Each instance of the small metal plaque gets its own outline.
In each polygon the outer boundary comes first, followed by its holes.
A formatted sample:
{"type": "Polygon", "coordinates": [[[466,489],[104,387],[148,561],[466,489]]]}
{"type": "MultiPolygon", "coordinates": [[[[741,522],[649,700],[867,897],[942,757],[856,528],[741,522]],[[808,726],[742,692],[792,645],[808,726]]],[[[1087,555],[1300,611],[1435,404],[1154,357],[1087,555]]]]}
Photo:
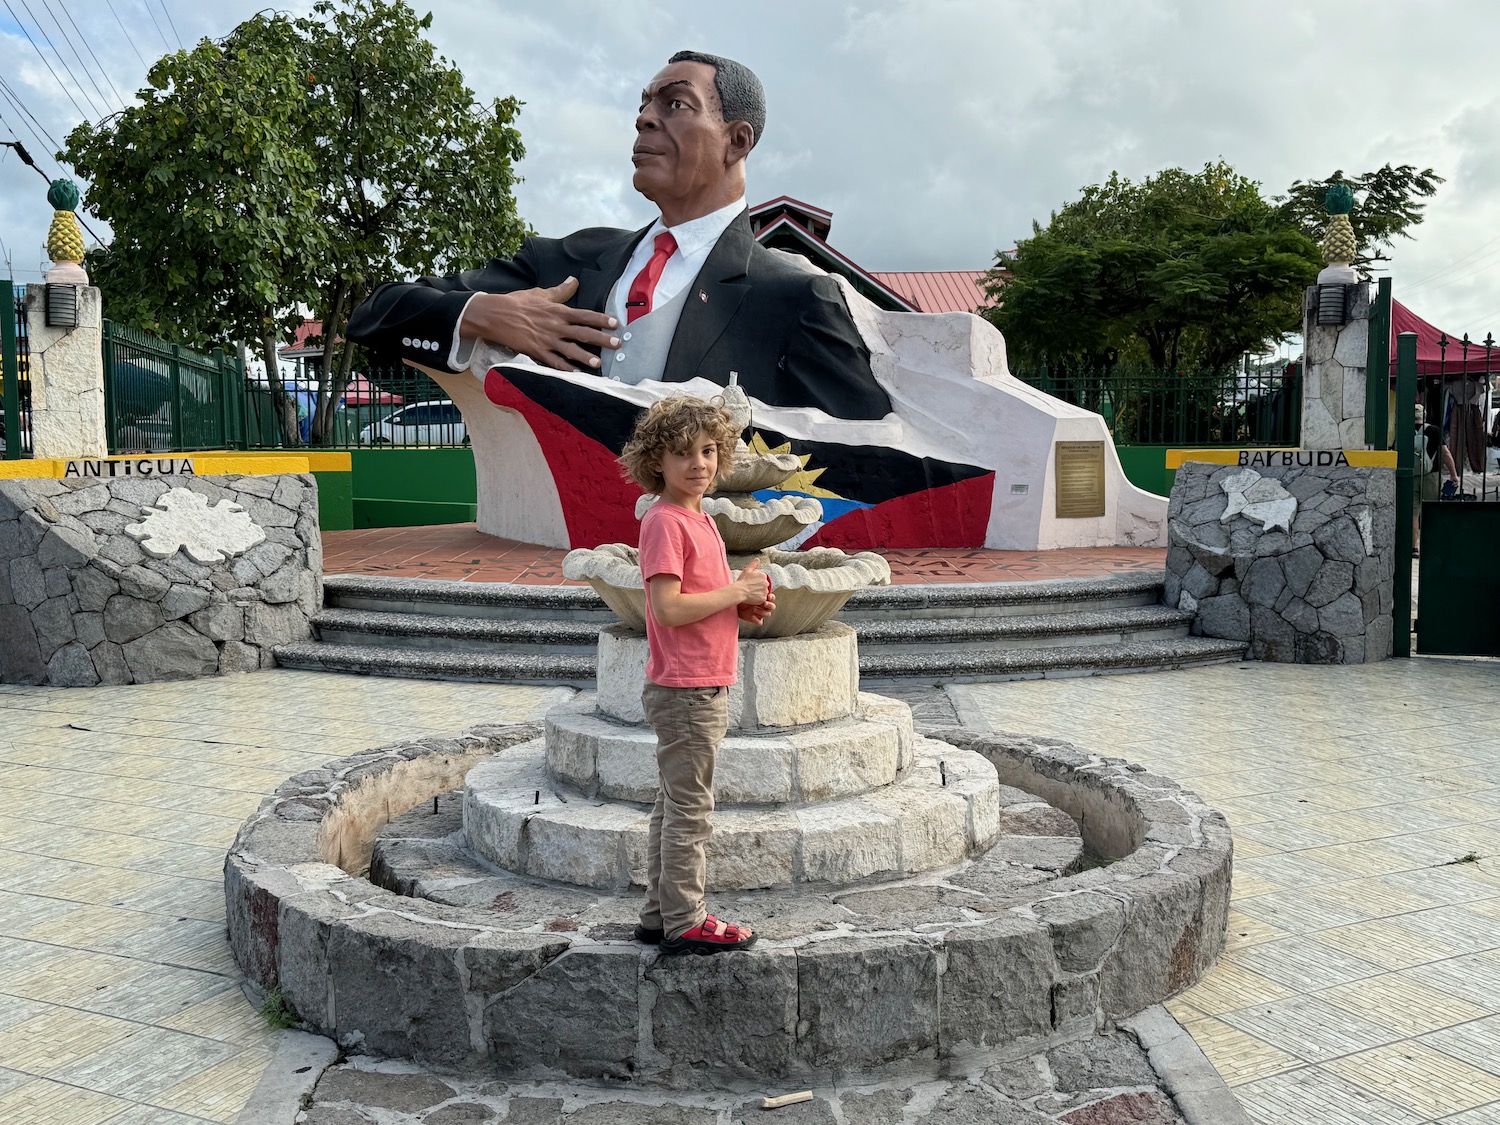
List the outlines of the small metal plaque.
{"type": "Polygon", "coordinates": [[[1056,442],[1055,446],[1056,518],[1081,518],[1100,517],[1105,514],[1105,442],[1056,442]]]}

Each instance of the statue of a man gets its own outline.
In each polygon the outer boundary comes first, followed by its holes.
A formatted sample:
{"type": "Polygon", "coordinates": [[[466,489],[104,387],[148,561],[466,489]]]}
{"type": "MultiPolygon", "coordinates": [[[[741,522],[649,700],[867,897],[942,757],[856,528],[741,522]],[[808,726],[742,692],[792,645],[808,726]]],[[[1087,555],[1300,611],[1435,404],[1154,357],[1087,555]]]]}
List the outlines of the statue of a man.
{"type": "Polygon", "coordinates": [[[723,57],[682,50],[642,90],[633,151],[633,186],[660,209],[660,218],[640,231],[592,227],[560,239],[527,238],[514,258],[453,276],[381,285],[350,319],[350,338],[429,367],[464,370],[476,339],[485,339],[549,367],[588,371],[633,384],[646,380],[680,382],[699,376],[724,385],[733,370],[749,395],[773,406],[818,408],[839,419],[878,419],[891,412],[890,400],[871,374],[869,356],[834,280],[770,253],[754,240],[745,210],[745,160],[763,133],[766,109],[761,83],[747,67],[723,57]]]}

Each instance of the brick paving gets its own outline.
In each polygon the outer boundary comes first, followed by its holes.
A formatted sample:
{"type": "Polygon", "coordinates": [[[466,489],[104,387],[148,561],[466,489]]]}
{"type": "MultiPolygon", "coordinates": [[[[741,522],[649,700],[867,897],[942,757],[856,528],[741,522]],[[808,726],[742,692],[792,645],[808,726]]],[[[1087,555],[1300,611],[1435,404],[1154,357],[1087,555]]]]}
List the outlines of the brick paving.
{"type": "MultiPolygon", "coordinates": [[[[562,559],[568,552],[502,539],[479,532],[472,523],[450,525],[323,532],[325,573],[547,585],[573,585],[562,577],[562,559]]],[[[1047,551],[1012,551],[928,548],[879,550],[891,565],[893,584],[1031,581],[1078,577],[1097,577],[1120,572],[1163,571],[1166,550],[1155,548],[1096,548],[1047,551]]]]}
{"type": "Polygon", "coordinates": [[[952,689],[994,728],[1052,735],[1122,756],[1181,782],[1227,813],[1237,853],[1227,954],[1203,982],[1167,1003],[1257,1122],[1279,1125],[1494,1125],[1500,1121],[1500,662],[1418,659],[1344,668],[1253,664],[1225,665],[1172,674],[965,686],[952,689]]]}
{"type": "Polygon", "coordinates": [[[0,1031],[0,1122],[30,1125],[178,1125],[235,1121],[270,1060],[271,1030],[243,997],[224,936],[223,857],[241,822],[285,776],[369,746],[468,726],[480,716],[517,722],[557,689],[385,680],[279,670],[197,682],[83,689],[0,687],[0,1031]]]}
{"type": "MultiPolygon", "coordinates": [[[[1226,811],[1236,836],[1235,902],[1228,953],[1207,979],[1169,1004],[1257,1121],[1270,1125],[1494,1125],[1500,1108],[1500,663],[1423,659],[1347,668],[1239,665],[1148,675],[952,687],[960,715],[980,714],[992,727],[1054,735],[1121,755],[1180,780],[1226,811]]],[[[555,696],[555,689],[374,679],[282,670],[188,683],[82,689],[0,688],[0,1122],[162,1125],[234,1120],[267,1066],[271,1032],[242,998],[223,937],[221,859],[241,820],[284,776],[365,747],[488,721],[516,721],[555,696]]]]}

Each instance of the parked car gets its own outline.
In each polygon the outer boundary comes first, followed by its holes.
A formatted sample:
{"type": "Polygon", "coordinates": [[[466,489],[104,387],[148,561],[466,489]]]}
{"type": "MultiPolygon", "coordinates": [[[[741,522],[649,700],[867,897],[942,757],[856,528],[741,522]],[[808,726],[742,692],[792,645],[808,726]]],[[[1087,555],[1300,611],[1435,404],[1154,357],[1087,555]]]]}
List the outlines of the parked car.
{"type": "Polygon", "coordinates": [[[359,432],[359,443],[363,445],[425,445],[456,446],[469,444],[461,414],[455,404],[448,399],[415,403],[404,407],[380,421],[372,423],[359,432]]]}

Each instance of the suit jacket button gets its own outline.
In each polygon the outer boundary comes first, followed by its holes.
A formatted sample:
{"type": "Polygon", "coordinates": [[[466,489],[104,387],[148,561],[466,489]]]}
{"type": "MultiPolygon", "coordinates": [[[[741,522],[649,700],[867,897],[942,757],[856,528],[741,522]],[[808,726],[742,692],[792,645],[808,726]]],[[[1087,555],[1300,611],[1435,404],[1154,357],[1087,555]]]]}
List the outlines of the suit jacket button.
{"type": "Polygon", "coordinates": [[[623,340],[628,341],[632,339],[632,333],[628,331],[623,334],[623,340]]]}
{"type": "Polygon", "coordinates": [[[402,346],[408,347],[412,346],[412,339],[409,337],[403,337],[401,343],[402,341],[402,346]]]}
{"type": "Polygon", "coordinates": [[[620,351],[615,354],[615,359],[617,362],[625,360],[625,351],[620,351]]]}

